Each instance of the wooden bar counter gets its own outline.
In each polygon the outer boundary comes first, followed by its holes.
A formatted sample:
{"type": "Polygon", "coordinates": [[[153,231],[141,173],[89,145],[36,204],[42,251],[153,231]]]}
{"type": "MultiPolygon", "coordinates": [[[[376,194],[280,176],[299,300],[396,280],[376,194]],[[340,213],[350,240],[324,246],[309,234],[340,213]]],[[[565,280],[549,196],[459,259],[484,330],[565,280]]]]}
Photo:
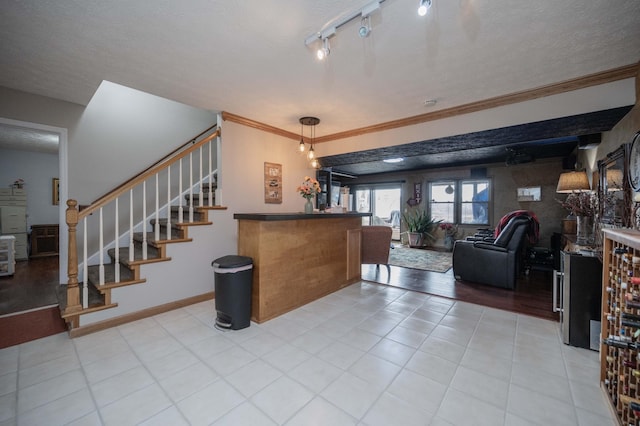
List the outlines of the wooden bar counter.
{"type": "Polygon", "coordinates": [[[234,214],[234,218],[238,220],[238,254],[253,258],[252,320],[260,323],[290,311],[360,280],[361,276],[361,264],[360,249],[362,217],[370,216],[370,213],[317,213],[311,214],[289,213],[259,214],[234,214]]]}

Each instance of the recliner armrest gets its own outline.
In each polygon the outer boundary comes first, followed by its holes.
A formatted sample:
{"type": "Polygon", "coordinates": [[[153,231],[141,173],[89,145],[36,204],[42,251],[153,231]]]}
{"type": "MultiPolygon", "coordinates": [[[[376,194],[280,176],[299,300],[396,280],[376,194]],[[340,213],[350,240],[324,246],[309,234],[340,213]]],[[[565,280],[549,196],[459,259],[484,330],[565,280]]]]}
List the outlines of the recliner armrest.
{"type": "Polygon", "coordinates": [[[497,246],[491,243],[478,241],[473,243],[474,247],[479,249],[488,250],[505,253],[509,250],[503,247],[497,246]]]}

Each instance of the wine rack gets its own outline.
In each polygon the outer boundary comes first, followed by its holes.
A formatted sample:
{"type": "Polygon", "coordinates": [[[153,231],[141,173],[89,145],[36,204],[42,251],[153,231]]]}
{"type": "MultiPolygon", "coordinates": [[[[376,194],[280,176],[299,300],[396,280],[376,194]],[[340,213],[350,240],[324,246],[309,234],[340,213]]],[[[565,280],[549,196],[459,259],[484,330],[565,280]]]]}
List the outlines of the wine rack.
{"type": "Polygon", "coordinates": [[[621,425],[631,425],[640,426],[640,231],[608,229],[604,231],[603,252],[603,263],[602,320],[600,356],[601,364],[601,387],[606,393],[621,425]]]}

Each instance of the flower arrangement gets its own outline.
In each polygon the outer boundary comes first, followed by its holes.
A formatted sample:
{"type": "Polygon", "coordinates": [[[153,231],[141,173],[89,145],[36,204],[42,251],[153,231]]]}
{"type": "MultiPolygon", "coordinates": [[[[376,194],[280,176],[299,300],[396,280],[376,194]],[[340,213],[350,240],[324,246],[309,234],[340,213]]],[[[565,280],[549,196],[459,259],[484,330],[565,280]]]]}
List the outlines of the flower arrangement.
{"type": "Polygon", "coordinates": [[[458,230],[458,226],[451,223],[442,223],[438,226],[444,231],[445,236],[454,237],[457,235],[458,230]]]}
{"type": "Polygon", "coordinates": [[[305,176],[303,183],[299,186],[298,186],[297,190],[303,198],[309,200],[322,191],[319,182],[315,179],[308,176],[305,176]]]}
{"type": "Polygon", "coordinates": [[[19,179],[15,180],[13,184],[11,185],[15,188],[21,188],[23,187],[25,182],[22,178],[17,178],[19,179]]]}
{"type": "Polygon", "coordinates": [[[596,202],[594,194],[590,192],[575,192],[568,195],[565,201],[558,200],[559,203],[573,215],[578,216],[584,216],[591,217],[595,216],[596,202]]]}

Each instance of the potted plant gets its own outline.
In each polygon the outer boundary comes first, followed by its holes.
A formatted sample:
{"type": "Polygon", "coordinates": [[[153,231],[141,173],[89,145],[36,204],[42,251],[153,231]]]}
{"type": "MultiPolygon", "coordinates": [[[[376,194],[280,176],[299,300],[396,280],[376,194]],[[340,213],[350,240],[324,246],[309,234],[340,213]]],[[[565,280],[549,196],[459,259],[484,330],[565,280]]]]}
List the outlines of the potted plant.
{"type": "Polygon", "coordinates": [[[403,219],[407,227],[408,242],[410,247],[421,247],[436,240],[435,231],[442,220],[434,220],[425,210],[417,209],[409,213],[403,215],[403,219]]]}

